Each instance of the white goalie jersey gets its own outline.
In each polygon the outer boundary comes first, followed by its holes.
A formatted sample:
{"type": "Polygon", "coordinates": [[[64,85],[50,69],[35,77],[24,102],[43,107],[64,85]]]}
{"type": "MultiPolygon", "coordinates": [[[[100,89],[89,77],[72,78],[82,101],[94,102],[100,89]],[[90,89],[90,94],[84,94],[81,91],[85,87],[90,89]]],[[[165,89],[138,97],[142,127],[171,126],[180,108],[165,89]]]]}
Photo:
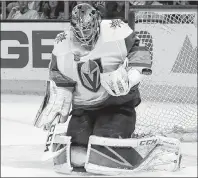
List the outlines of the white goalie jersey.
{"type": "MultiPolygon", "coordinates": [[[[54,48],[52,55],[52,59],[50,67],[50,79],[54,80],[56,78],[56,71],[58,71],[61,75],[68,87],[73,86],[76,82],[74,94],[73,105],[76,108],[83,108],[92,107],[96,106],[101,105],[108,99],[110,95],[107,88],[105,88],[101,80],[106,78],[106,76],[103,77],[102,74],[110,73],[116,71],[120,65],[123,65],[127,58],[128,61],[127,64],[128,69],[134,68],[138,68],[141,72],[145,69],[150,69],[152,64],[152,60],[149,52],[145,46],[139,46],[140,41],[134,32],[130,28],[127,24],[120,20],[105,20],[101,22],[101,30],[100,35],[94,49],[88,53],[79,50],[80,55],[76,54],[76,49],[73,47],[70,32],[64,32],[58,35],[55,41],[54,48]]],[[[60,74],[59,77],[60,80],[60,74]]]]}

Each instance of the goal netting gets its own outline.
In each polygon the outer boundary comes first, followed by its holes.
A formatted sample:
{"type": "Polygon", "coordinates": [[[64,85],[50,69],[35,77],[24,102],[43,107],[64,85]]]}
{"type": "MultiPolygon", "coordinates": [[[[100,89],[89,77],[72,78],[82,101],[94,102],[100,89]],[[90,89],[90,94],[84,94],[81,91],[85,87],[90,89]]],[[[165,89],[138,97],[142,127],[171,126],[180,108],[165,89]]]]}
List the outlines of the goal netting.
{"type": "Polygon", "coordinates": [[[184,141],[197,141],[197,60],[197,9],[188,9],[162,10],[151,9],[149,10],[134,10],[135,18],[135,30],[142,42],[150,51],[153,61],[152,70],[153,72],[151,76],[146,76],[142,83],[140,85],[140,90],[142,102],[136,109],[137,113],[137,117],[135,135],[139,137],[146,135],[151,135],[162,134],[164,135],[178,138],[184,141]]]}

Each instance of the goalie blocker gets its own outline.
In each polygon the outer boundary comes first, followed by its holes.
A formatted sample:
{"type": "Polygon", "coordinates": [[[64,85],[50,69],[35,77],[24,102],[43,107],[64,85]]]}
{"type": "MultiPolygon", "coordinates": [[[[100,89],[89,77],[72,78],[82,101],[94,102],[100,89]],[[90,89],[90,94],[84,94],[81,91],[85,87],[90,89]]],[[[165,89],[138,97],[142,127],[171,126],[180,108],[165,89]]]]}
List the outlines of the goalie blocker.
{"type": "Polygon", "coordinates": [[[78,150],[78,155],[75,154],[75,149],[72,149],[70,137],[65,136],[57,135],[54,140],[56,144],[57,143],[67,145],[65,150],[59,155],[54,158],[54,167],[56,172],[63,173],[71,173],[73,169],[77,164],[72,162],[77,159],[80,163],[79,162],[78,168],[81,163],[81,167],[83,165],[87,172],[99,174],[110,175],[125,175],[141,171],[156,171],[160,170],[167,171],[175,171],[180,168],[181,159],[182,157],[180,151],[180,141],[176,139],[159,136],[155,136],[147,138],[137,139],[128,138],[130,139],[105,138],[107,137],[90,136],[89,141],[87,152],[84,150],[78,150]],[[74,158],[75,155],[78,157],[74,158]]]}

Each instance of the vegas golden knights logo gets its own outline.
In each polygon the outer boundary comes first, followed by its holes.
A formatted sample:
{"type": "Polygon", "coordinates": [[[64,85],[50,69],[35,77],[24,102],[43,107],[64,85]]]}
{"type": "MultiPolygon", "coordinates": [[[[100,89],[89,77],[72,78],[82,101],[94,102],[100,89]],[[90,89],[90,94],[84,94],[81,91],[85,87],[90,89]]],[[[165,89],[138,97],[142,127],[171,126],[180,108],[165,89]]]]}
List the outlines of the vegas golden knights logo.
{"type": "Polygon", "coordinates": [[[100,59],[96,59],[94,60],[90,60],[86,62],[78,63],[78,71],[79,77],[83,86],[89,90],[93,92],[97,92],[99,89],[101,85],[100,78],[100,74],[102,71],[101,63],[100,59]]]}

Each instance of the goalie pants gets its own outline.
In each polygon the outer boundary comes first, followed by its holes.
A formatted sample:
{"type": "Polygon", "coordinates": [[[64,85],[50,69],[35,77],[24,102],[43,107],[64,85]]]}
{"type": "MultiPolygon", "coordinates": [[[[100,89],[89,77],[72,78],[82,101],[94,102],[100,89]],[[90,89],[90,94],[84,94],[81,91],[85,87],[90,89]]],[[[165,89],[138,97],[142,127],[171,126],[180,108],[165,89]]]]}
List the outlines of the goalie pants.
{"type": "Polygon", "coordinates": [[[96,110],[90,110],[76,109],[72,111],[72,116],[68,126],[67,135],[72,137],[72,144],[75,145],[87,146],[90,135],[94,135],[103,137],[116,138],[130,138],[135,129],[136,117],[136,112],[134,108],[130,101],[129,103],[125,103],[122,105],[112,106],[108,106],[104,108],[96,110]]]}

